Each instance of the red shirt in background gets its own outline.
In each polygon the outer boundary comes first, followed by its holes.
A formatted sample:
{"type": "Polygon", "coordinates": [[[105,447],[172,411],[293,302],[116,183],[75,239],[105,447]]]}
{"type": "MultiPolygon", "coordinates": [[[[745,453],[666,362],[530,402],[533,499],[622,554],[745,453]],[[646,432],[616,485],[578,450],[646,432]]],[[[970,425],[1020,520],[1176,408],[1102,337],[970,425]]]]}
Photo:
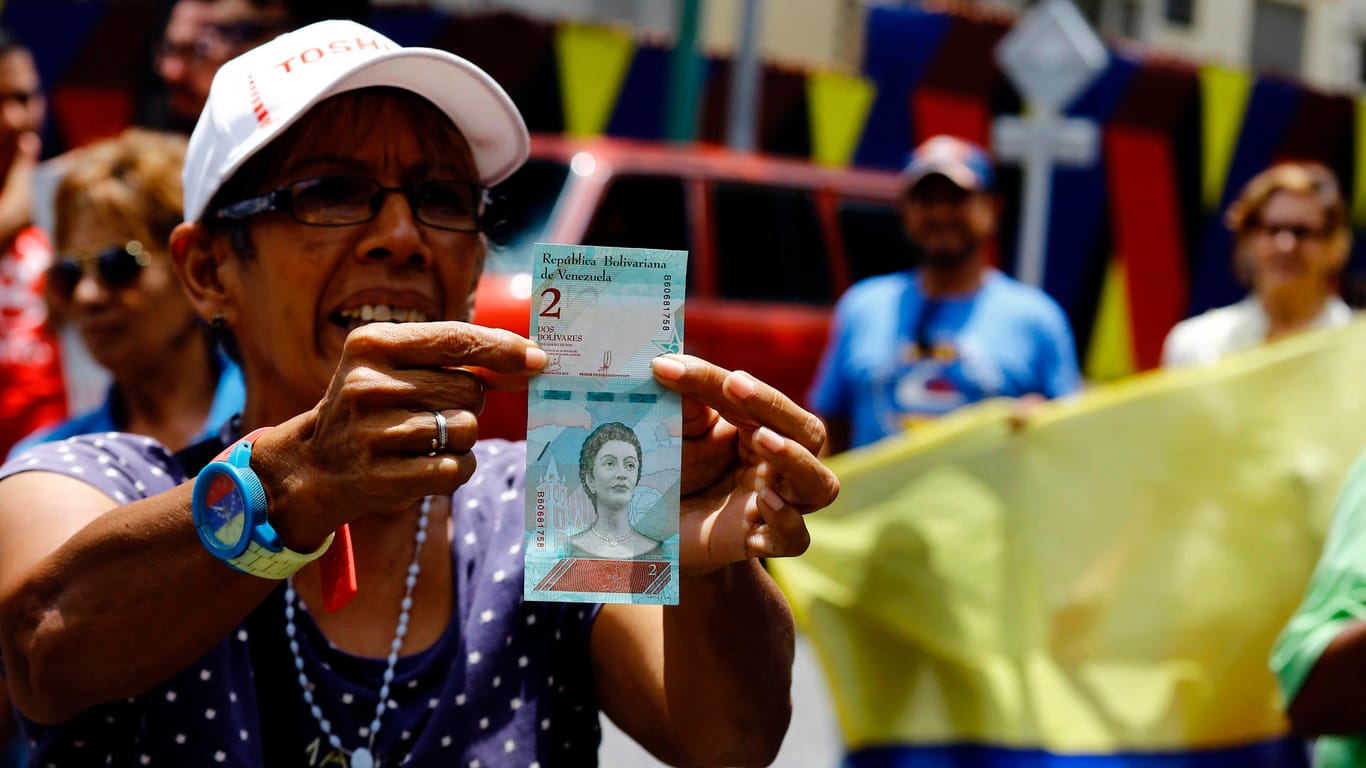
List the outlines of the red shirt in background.
{"type": "Polygon", "coordinates": [[[66,418],[67,406],[57,337],[45,326],[48,312],[43,296],[45,273],[52,262],[51,248],[42,230],[31,226],[21,232],[10,249],[0,254],[0,461],[8,453],[13,444],[34,430],[66,418]]]}

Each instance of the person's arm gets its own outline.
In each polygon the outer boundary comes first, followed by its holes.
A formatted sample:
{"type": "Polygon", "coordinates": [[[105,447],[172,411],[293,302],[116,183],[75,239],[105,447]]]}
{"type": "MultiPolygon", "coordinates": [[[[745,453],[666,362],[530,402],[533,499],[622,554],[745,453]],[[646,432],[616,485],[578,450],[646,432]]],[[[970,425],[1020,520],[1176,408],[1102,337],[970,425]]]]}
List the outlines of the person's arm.
{"type": "Polygon", "coordinates": [[[0,636],[10,694],[16,707],[33,721],[50,724],[64,722],[93,705],[138,693],[194,661],[231,630],[269,591],[274,583],[234,573],[209,554],[198,540],[190,517],[190,485],[119,508],[111,498],[85,482],[50,472],[23,472],[0,482],[0,636]]]}
{"type": "Polygon", "coordinates": [[[694,358],[677,355],[672,371],[668,362],[656,366],[660,381],[685,395],[685,441],[680,594],[678,607],[605,605],[595,623],[591,643],[595,677],[603,708],[625,731],[660,758],[677,765],[766,765],[776,756],[790,720],[790,689],[795,630],[787,602],[755,558],[798,555],[810,544],[802,515],[828,505],[838,492],[838,479],[815,457],[825,440],[823,424],[777,391],[741,373],[731,373],[694,358]]]}
{"type": "MultiPolygon", "coordinates": [[[[40,723],[63,723],[94,705],[141,693],[196,660],[231,631],[278,583],[236,572],[207,552],[192,526],[191,482],[123,506],[85,482],[54,472],[28,471],[0,480],[0,643],[13,702],[28,717],[40,723]]],[[[369,511],[402,509],[426,495],[448,495],[471,477],[483,385],[465,373],[445,370],[454,360],[484,367],[482,382],[514,387],[544,362],[544,354],[515,334],[457,322],[367,326],[351,333],[328,395],[314,409],[285,421],[256,440],[251,462],[269,497],[271,523],[289,549],[312,552],[336,527],[369,511]],[[466,413],[448,418],[450,453],[428,456],[433,408],[466,413]]]]}
{"type": "Polygon", "coordinates": [[[1356,620],[1345,627],[1324,649],[1296,696],[1291,700],[1287,712],[1295,732],[1303,736],[1314,737],[1323,735],[1359,733],[1366,729],[1366,698],[1361,695],[1361,681],[1366,680],[1366,620],[1356,620]]]}
{"type": "Polygon", "coordinates": [[[1074,339],[1066,316],[1061,309],[1049,299],[1049,321],[1044,332],[1044,342],[1047,350],[1042,374],[1045,388],[1040,394],[1051,399],[1072,394],[1080,390],[1082,381],[1074,339]]]}
{"type": "Polygon", "coordinates": [[[1366,703],[1360,695],[1360,681],[1366,678],[1366,457],[1353,467],[1337,498],[1332,524],[1303,600],[1276,640],[1269,662],[1288,704],[1288,713],[1295,731],[1306,736],[1366,731],[1366,703]]]}

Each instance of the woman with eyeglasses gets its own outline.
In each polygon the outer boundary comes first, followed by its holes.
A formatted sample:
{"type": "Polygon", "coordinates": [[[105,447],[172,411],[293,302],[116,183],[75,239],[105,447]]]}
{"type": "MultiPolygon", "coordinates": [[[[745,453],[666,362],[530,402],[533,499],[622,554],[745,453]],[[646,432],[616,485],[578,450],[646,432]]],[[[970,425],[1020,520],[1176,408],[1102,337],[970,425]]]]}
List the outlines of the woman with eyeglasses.
{"type": "Polygon", "coordinates": [[[1341,326],[1350,322],[1353,313],[1337,294],[1337,279],[1346,262],[1352,238],[1346,207],[1333,173],[1317,163],[1283,163],[1254,176],[1228,211],[1227,222],[1235,237],[1234,264],[1238,274],[1252,289],[1251,294],[1237,304],[1209,311],[1176,324],[1165,340],[1162,363],[1165,368],[1213,363],[1227,355],[1308,329],[1341,326]]]}
{"type": "Polygon", "coordinates": [[[244,393],[240,370],[218,347],[209,328],[194,312],[171,268],[167,247],[172,229],[182,220],[180,175],[186,143],[182,137],[130,128],[117,138],[100,141],[79,150],[55,193],[55,241],[59,255],[47,273],[46,291],[54,315],[73,324],[95,361],[111,373],[112,383],[105,401],[100,407],[33,434],[15,446],[14,455],[36,444],[96,432],[128,432],[150,436],[174,451],[210,435],[243,406],[244,393]]]}
{"type": "Polygon", "coordinates": [[[591,766],[597,763],[600,711],[666,762],[691,765],[758,765],[772,762],[788,726],[794,633],[791,611],[758,559],[800,554],[810,541],[803,516],[832,502],[837,478],[815,457],[826,437],[819,420],[761,381],[682,354],[654,359],[655,379],[683,395],[679,606],[523,602],[526,445],[477,437],[485,389],[519,389],[544,367],[548,355],[522,335],[469,323],[484,257],[484,188],[508,177],[529,154],[526,127],[509,97],[484,71],[442,50],[402,47],[358,23],[328,20],[283,35],[223,65],[189,145],[185,173],[185,221],[171,234],[171,262],[196,311],[232,337],[248,385],[245,409],[217,437],[173,456],[155,440],[105,434],[36,447],[0,468],[0,646],[11,691],[39,765],[591,766]]]}

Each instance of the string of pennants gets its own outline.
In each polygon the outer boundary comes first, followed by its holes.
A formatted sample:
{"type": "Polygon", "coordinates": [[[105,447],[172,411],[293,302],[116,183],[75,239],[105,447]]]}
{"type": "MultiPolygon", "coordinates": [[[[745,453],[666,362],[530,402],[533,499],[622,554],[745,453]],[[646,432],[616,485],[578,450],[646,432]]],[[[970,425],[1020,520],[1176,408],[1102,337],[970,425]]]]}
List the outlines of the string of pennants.
{"type": "MultiPolygon", "coordinates": [[[[1235,301],[1246,292],[1233,275],[1231,238],[1221,214],[1247,179],[1276,160],[1315,159],[1335,170],[1350,198],[1355,227],[1366,226],[1365,99],[1317,92],[1296,82],[1112,48],[1108,67],[1065,111],[1101,127],[1102,156],[1095,166],[1055,170],[1044,287],[1068,312],[1090,377],[1108,379],[1156,366],[1165,332],[1182,317],[1235,301]]],[[[1002,12],[874,7],[867,13],[864,58],[859,74],[807,70],[769,62],[762,69],[758,149],[828,165],[898,169],[915,143],[935,133],[952,133],[989,146],[993,118],[1021,113],[1020,99],[991,54],[1013,20],[1002,12]]],[[[373,10],[370,24],[401,43],[449,49],[478,63],[507,88],[534,132],[664,139],[671,48],[617,27],[545,22],[502,12],[455,16],[432,8],[397,7],[373,10]]],[[[46,146],[55,151],[114,134],[133,122],[159,31],[153,0],[8,0],[0,19],[32,45],[53,111],[46,146]]],[[[697,139],[723,142],[730,63],[724,58],[706,57],[697,139]]],[[[1000,167],[1002,267],[1011,269],[1021,176],[1011,165],[1000,167]]],[[[1359,240],[1342,287],[1353,304],[1366,297],[1366,245],[1359,240]]]]}

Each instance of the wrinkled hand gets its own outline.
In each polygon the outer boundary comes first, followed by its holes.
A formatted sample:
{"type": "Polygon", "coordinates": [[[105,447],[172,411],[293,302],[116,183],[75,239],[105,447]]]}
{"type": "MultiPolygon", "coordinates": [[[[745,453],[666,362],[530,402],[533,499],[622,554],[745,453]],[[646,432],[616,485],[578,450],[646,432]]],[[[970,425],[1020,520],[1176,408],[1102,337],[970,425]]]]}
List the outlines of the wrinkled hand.
{"type": "Polygon", "coordinates": [[[690,355],[667,355],[654,360],[655,377],[665,386],[683,395],[682,509],[680,523],[680,563],[685,574],[703,574],[729,564],[753,558],[795,556],[805,551],[810,541],[803,515],[831,504],[840,489],[837,477],[816,457],[826,438],[822,422],[777,390],[742,372],[731,372],[690,355]]]}
{"type": "Polygon", "coordinates": [[[286,510],[280,533],[286,542],[304,545],[366,512],[399,510],[427,495],[449,495],[469,480],[475,469],[474,447],[485,389],[524,389],[530,377],[544,365],[546,355],[531,342],[514,333],[461,322],[376,324],[351,331],[327,393],[313,410],[290,420],[259,440],[257,450],[269,452],[278,439],[285,448],[277,449],[258,472],[271,495],[272,511],[286,510]],[[437,430],[434,411],[441,411],[447,426],[445,450],[433,451],[437,430]]]}

